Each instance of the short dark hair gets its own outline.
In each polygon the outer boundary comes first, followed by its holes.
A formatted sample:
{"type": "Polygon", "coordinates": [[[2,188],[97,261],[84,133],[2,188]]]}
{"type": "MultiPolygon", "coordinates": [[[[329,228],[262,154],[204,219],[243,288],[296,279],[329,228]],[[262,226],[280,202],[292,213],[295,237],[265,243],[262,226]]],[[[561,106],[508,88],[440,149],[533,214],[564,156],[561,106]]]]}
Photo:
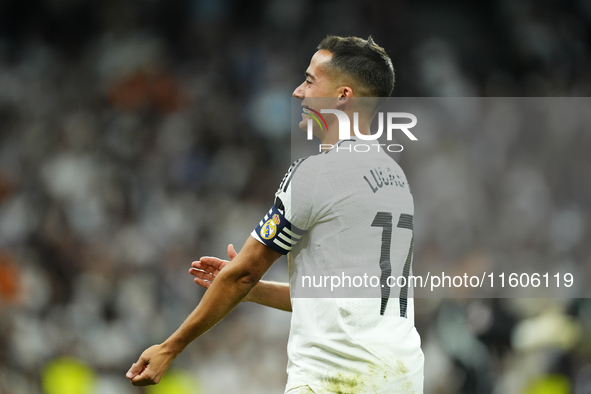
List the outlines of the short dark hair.
{"type": "Polygon", "coordinates": [[[366,40],[356,37],[342,37],[329,35],[319,43],[317,50],[326,50],[332,53],[332,58],[328,63],[328,67],[353,79],[353,81],[358,83],[358,94],[361,96],[376,97],[389,97],[393,90],[395,79],[394,69],[391,61],[384,49],[375,43],[371,36],[366,40]]]}

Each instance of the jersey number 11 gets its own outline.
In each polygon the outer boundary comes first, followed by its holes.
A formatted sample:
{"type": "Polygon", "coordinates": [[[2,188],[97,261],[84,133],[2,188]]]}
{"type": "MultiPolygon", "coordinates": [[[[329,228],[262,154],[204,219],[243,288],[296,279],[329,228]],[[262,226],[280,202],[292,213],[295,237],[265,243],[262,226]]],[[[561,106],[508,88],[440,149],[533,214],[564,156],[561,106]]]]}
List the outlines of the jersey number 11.
{"type": "MultiPolygon", "coordinates": [[[[380,315],[384,315],[390,294],[390,287],[388,284],[388,279],[392,273],[390,253],[391,247],[393,221],[391,212],[378,212],[370,226],[383,228],[382,234],[381,253],[379,263],[381,271],[380,283],[381,287],[381,298],[380,315]]],[[[400,291],[400,316],[406,318],[407,314],[408,278],[412,260],[414,237],[414,233],[410,245],[407,257],[403,268],[404,284],[400,291]]],[[[400,214],[397,228],[405,228],[413,231],[413,216],[408,214],[400,214]]]]}

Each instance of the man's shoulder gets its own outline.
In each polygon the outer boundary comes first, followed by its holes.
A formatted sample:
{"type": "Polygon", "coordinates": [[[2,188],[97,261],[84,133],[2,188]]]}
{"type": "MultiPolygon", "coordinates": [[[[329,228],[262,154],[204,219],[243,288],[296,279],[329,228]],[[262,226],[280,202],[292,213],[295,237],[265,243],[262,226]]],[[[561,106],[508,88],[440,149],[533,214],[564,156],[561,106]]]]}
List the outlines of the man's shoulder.
{"type": "Polygon", "coordinates": [[[310,170],[312,168],[308,163],[315,161],[310,159],[315,156],[307,156],[295,160],[290,166],[284,176],[278,188],[278,192],[287,192],[288,188],[292,183],[294,179],[301,179],[309,176],[310,170]]]}
{"type": "Polygon", "coordinates": [[[319,171],[325,166],[327,161],[330,161],[330,157],[326,154],[327,152],[317,154],[303,157],[294,161],[287,172],[293,175],[298,174],[299,177],[303,174],[317,173],[319,171]]]}

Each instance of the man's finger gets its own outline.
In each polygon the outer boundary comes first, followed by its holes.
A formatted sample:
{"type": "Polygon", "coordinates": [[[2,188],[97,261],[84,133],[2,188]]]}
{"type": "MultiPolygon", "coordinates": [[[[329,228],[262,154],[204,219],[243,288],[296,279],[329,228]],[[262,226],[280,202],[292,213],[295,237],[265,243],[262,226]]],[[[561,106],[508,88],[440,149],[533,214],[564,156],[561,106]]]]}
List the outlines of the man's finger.
{"type": "Polygon", "coordinates": [[[130,379],[135,375],[135,368],[136,364],[134,362],[128,371],[127,370],[126,377],[130,379]]]}
{"type": "Polygon", "coordinates": [[[222,263],[222,261],[218,259],[212,258],[203,258],[200,260],[192,262],[191,266],[194,268],[206,271],[213,271],[218,270],[222,263]]]}
{"type": "Polygon", "coordinates": [[[193,270],[205,272],[211,272],[213,271],[212,267],[202,264],[198,262],[194,262],[191,264],[191,268],[188,270],[193,270]]]}
{"type": "Polygon", "coordinates": [[[141,373],[137,375],[131,379],[131,383],[136,384],[140,382],[143,382],[147,380],[147,374],[144,369],[143,373],[141,373]]]}
{"type": "Polygon", "coordinates": [[[192,267],[205,270],[211,266],[210,262],[207,260],[201,261],[205,258],[201,258],[203,259],[197,261],[193,261],[191,264],[192,267]]]}
{"type": "Polygon", "coordinates": [[[208,288],[210,287],[211,283],[212,282],[208,281],[198,278],[194,278],[195,283],[207,289],[208,288]]]}
{"type": "Polygon", "coordinates": [[[194,268],[207,267],[211,267],[208,270],[220,269],[226,262],[222,260],[215,257],[201,257],[199,261],[193,263],[192,265],[197,267],[194,268]]]}
{"type": "Polygon", "coordinates": [[[151,372],[146,369],[144,369],[141,373],[136,376],[132,379],[131,378],[131,383],[136,386],[144,386],[156,384],[160,381],[156,379],[149,373],[151,372]]]}
{"type": "Polygon", "coordinates": [[[234,248],[233,244],[229,244],[227,250],[228,256],[231,262],[235,257],[236,257],[237,253],[234,248]]]}
{"type": "Polygon", "coordinates": [[[204,279],[209,281],[211,282],[214,278],[215,280],[215,275],[209,272],[207,272],[193,268],[189,269],[190,274],[198,278],[204,279]]]}
{"type": "Polygon", "coordinates": [[[138,359],[138,363],[133,363],[131,367],[127,373],[126,372],[126,377],[130,379],[134,378],[140,374],[145,370],[145,365],[141,362],[141,358],[139,361],[138,359]]]}

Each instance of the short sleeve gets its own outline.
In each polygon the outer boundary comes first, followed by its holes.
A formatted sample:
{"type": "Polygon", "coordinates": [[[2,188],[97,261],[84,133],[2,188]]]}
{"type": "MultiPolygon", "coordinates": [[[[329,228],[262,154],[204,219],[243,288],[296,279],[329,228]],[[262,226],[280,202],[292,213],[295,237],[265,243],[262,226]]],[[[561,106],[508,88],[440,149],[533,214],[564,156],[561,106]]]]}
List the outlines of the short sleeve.
{"type": "Polygon", "coordinates": [[[289,253],[308,229],[311,215],[313,210],[312,203],[313,189],[315,182],[314,176],[304,169],[302,169],[302,165],[307,158],[296,161],[291,165],[280,184],[275,196],[274,204],[250,235],[262,243],[280,253],[285,254],[289,253]]]}

